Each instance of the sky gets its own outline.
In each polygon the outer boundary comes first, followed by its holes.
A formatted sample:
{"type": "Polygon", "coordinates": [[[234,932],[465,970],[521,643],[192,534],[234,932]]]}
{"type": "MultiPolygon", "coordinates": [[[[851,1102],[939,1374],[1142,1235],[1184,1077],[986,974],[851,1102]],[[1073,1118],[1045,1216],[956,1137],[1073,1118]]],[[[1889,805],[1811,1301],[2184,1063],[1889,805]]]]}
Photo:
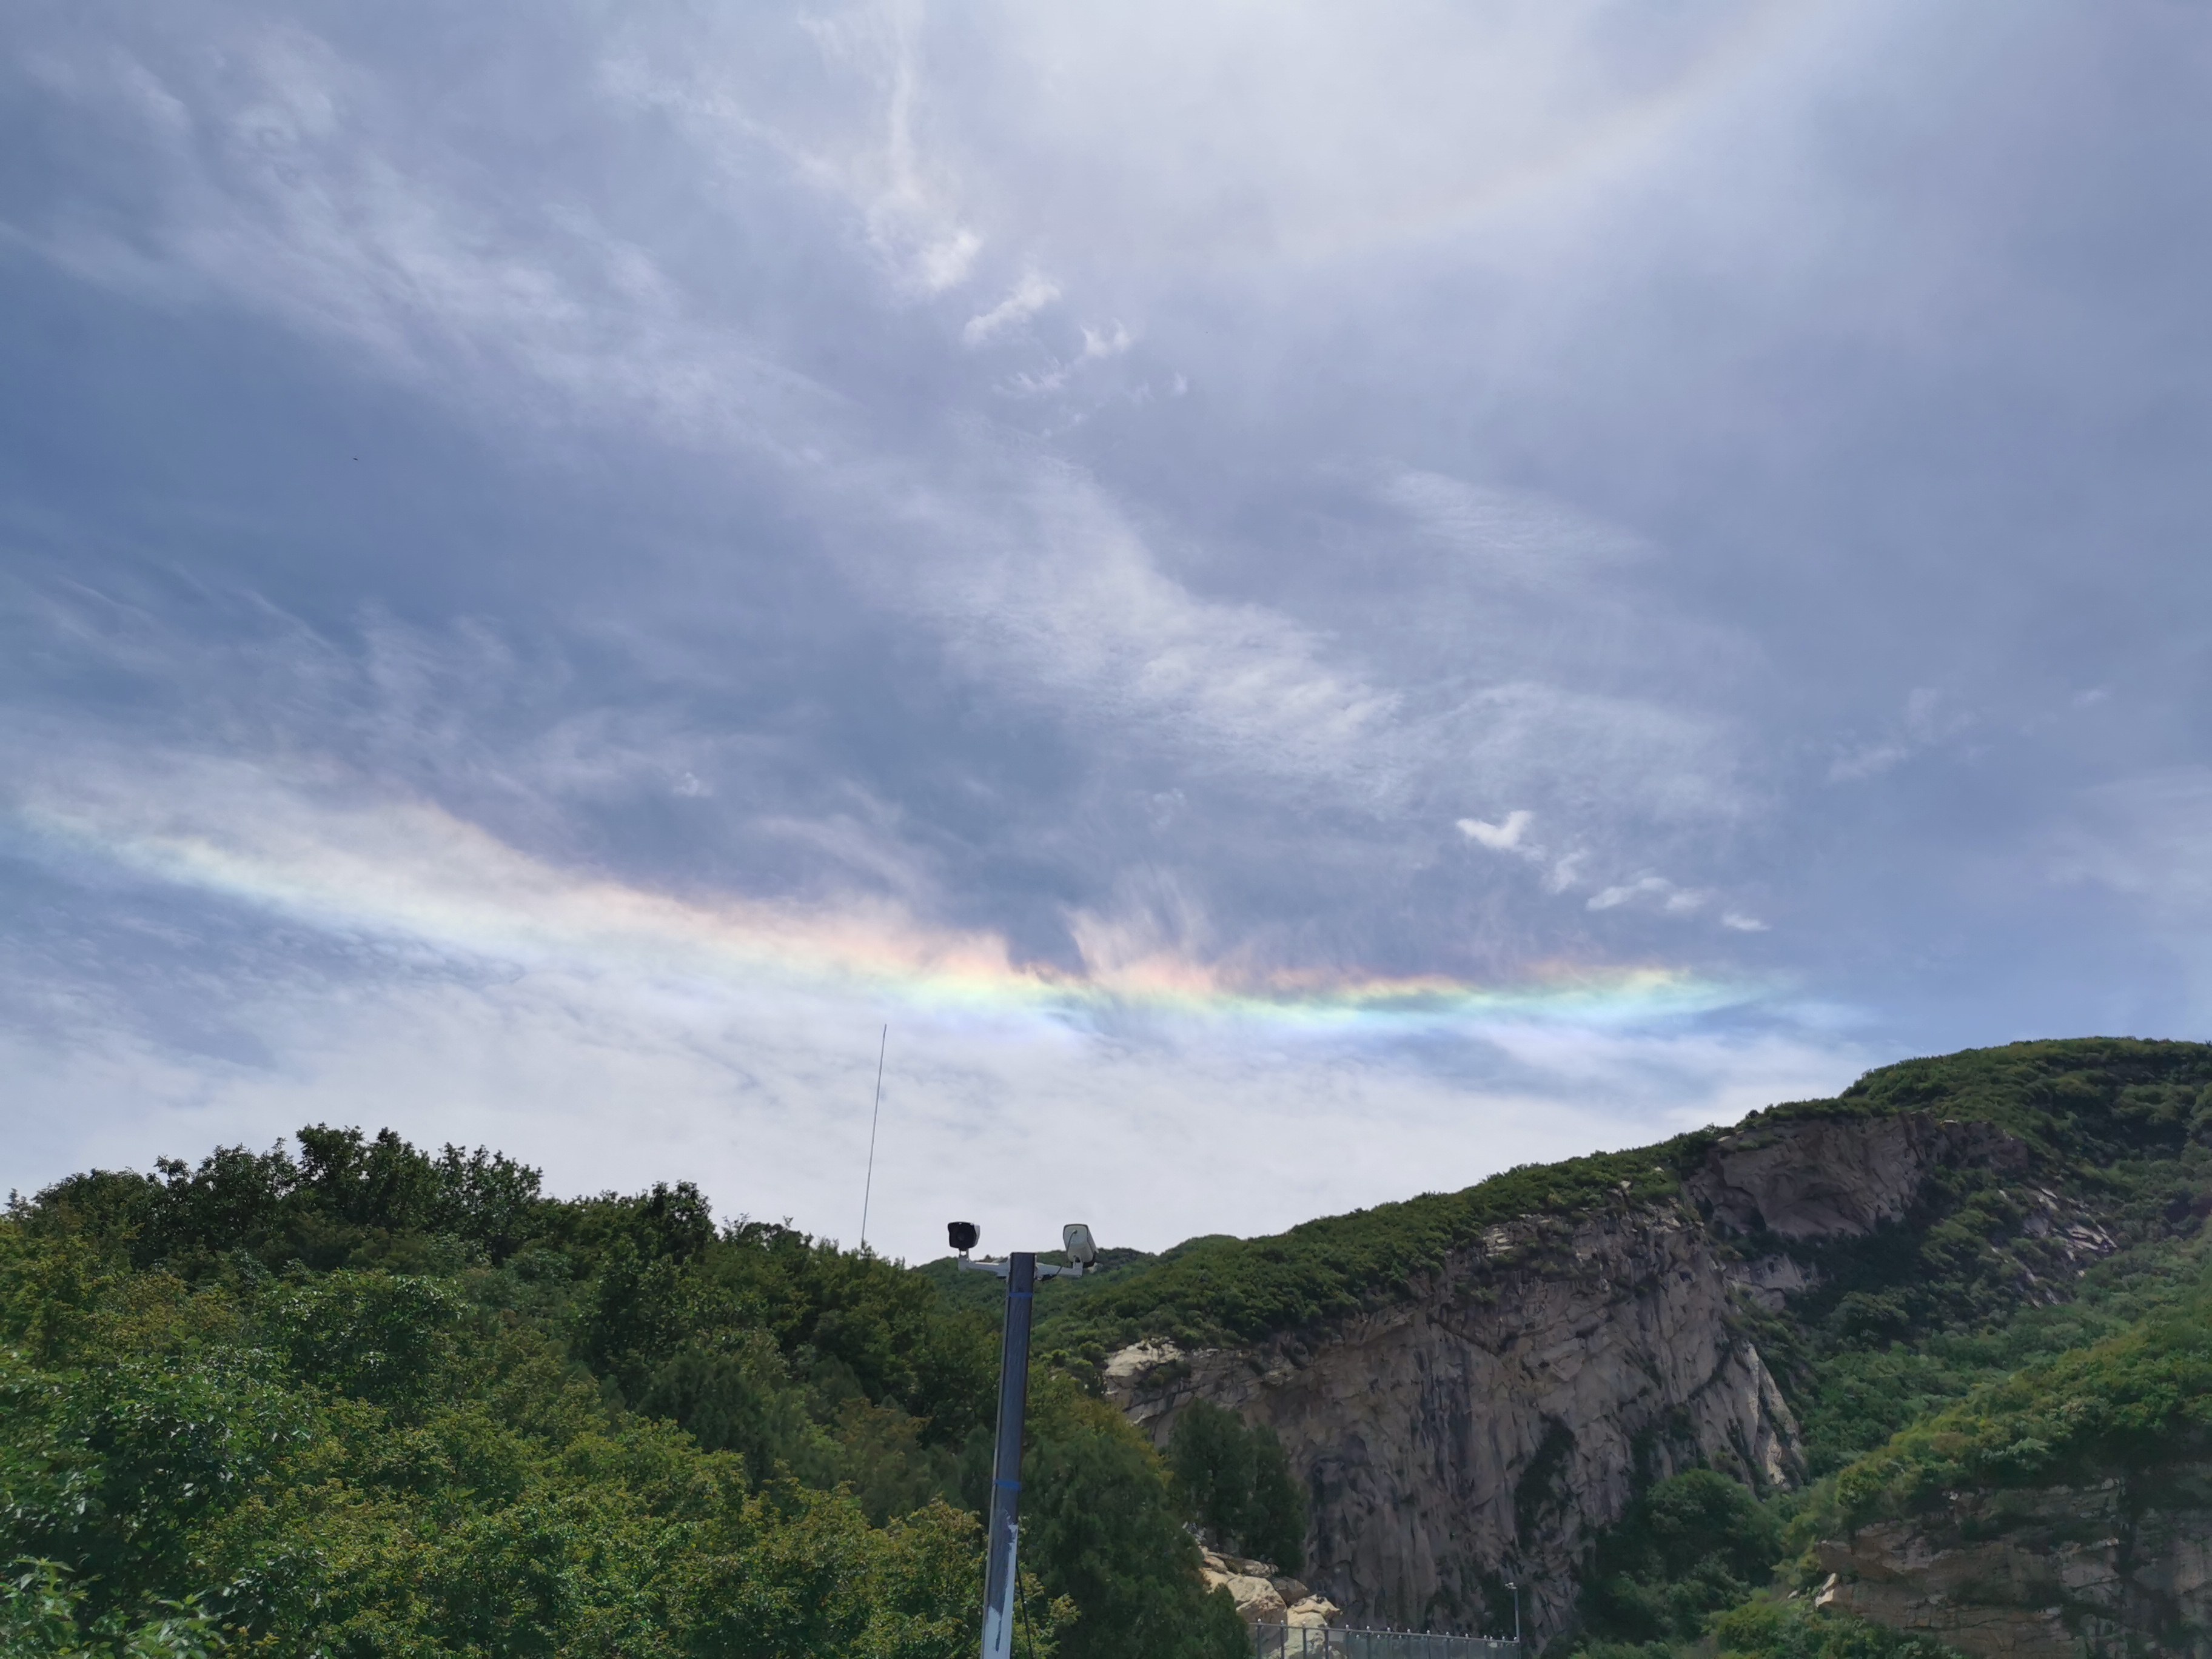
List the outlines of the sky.
{"type": "Polygon", "coordinates": [[[716,1206],[918,1260],[963,1216],[994,1247],[1050,1246],[1075,1218],[1111,1245],[1257,1231],[1832,1093],[1887,1060],[2033,1036],[2212,1035],[2212,9],[2196,0],[1437,0],[839,4],[19,3],[0,26],[0,1183],[18,1188],[337,1122],[508,1151],[565,1194],[696,1180],[716,1206]]]}

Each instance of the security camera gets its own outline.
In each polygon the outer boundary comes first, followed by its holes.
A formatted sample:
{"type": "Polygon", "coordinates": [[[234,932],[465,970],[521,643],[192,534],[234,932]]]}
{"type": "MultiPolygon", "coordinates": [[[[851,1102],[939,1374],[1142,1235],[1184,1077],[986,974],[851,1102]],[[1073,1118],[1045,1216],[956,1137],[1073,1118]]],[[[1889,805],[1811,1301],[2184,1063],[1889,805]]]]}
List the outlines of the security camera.
{"type": "Polygon", "coordinates": [[[948,1223],[947,1232],[950,1245],[958,1253],[964,1255],[976,1245],[980,1237],[980,1231],[975,1224],[964,1220],[948,1223]]]}
{"type": "Polygon", "coordinates": [[[1070,1224],[1063,1228],[1064,1248],[1072,1264],[1086,1270],[1097,1262],[1097,1249],[1088,1225],[1082,1224],[1070,1224]]]}

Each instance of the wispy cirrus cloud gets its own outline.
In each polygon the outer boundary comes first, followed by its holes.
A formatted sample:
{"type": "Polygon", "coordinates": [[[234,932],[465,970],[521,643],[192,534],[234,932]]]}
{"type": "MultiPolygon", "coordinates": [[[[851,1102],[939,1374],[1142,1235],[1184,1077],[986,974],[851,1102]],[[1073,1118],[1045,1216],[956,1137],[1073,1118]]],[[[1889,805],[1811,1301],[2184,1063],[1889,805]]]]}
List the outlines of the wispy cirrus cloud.
{"type": "Polygon", "coordinates": [[[13,168],[0,183],[6,374],[34,420],[0,456],[0,754],[27,817],[0,846],[0,1041],[56,1109],[45,1170],[160,1128],[179,1151],[344,1112],[535,1128],[579,1171],[638,1170],[711,1124],[736,1202],[832,1212],[852,1147],[842,1103],[883,1017],[913,1027],[915,1194],[945,1190],[987,1146],[1001,1186],[1074,1190],[1094,1174],[1145,1236],[1274,1222],[1432,1182],[1403,1147],[1439,1147],[1466,1170],[1831,1086],[1886,1043],[1922,1052],[2046,1025],[2170,1026],[2190,885],[2199,530],[2200,162],[2186,27],[2168,18],[1700,2],[1272,10],[844,8],[305,15],[237,0],[135,11],[91,2],[0,24],[13,168]],[[1197,1156],[1147,1186],[1164,1141],[1274,1157],[1229,1216],[1197,1156]]]}

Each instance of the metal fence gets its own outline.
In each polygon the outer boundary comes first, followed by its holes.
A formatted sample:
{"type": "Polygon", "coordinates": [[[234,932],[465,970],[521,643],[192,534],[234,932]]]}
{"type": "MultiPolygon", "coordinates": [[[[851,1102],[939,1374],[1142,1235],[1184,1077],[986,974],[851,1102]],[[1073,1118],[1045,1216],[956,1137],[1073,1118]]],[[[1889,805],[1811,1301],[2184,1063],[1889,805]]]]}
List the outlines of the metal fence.
{"type": "Polygon", "coordinates": [[[1400,1631],[1265,1624],[1254,1626],[1255,1659],[1520,1659],[1520,1644],[1513,1640],[1400,1631]]]}

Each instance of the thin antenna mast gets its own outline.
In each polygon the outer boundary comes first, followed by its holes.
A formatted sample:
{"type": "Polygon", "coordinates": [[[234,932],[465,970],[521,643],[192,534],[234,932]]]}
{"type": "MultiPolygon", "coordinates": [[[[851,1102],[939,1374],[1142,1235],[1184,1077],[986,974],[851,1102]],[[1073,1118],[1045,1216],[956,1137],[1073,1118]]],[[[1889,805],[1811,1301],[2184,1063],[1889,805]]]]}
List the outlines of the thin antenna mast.
{"type": "Polygon", "coordinates": [[[859,1248],[865,1251],[869,1207],[872,1198],[872,1167],[876,1147],[877,1130],[879,1122],[881,1091],[884,1058],[887,1049],[888,1024],[884,1026],[879,1045],[878,1070],[875,1090],[874,1107],[872,1115],[871,1137],[866,1182],[864,1185],[864,1204],[859,1248]]]}

